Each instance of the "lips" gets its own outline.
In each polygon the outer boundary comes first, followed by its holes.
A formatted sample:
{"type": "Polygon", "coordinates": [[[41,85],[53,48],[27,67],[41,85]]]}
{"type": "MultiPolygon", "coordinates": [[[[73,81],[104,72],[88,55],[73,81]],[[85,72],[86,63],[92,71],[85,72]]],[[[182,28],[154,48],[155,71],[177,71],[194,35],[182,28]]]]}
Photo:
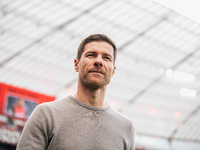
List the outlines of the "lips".
{"type": "Polygon", "coordinates": [[[89,71],[89,73],[94,73],[105,74],[103,72],[94,70],[95,71],[91,70],[93,71],[89,71]]]}

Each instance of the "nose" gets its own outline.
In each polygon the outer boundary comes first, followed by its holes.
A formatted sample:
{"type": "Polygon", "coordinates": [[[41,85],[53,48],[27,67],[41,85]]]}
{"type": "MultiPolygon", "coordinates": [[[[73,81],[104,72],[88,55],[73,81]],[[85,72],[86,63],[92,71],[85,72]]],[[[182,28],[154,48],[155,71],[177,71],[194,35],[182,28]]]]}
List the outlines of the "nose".
{"type": "Polygon", "coordinates": [[[94,63],[94,66],[97,67],[102,67],[103,66],[102,61],[103,60],[99,57],[97,57],[94,63]]]}
{"type": "Polygon", "coordinates": [[[103,65],[101,64],[103,63],[98,61],[97,63],[97,60],[94,64],[94,66],[98,67],[102,67],[103,65]]]}

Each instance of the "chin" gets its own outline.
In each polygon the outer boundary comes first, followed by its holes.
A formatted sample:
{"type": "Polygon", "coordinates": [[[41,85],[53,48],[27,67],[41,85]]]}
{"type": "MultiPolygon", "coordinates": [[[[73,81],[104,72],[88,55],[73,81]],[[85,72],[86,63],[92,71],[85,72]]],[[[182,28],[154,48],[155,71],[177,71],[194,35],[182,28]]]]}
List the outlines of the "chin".
{"type": "Polygon", "coordinates": [[[88,86],[89,87],[96,89],[98,89],[106,85],[98,83],[89,83],[88,86]]]}
{"type": "Polygon", "coordinates": [[[84,80],[81,80],[82,84],[83,85],[87,87],[94,88],[94,89],[98,89],[106,86],[109,82],[110,81],[103,79],[105,80],[89,77],[91,78],[87,77],[89,78],[85,78],[84,80]]]}
{"type": "Polygon", "coordinates": [[[107,83],[94,81],[89,81],[91,82],[87,82],[86,86],[87,84],[87,86],[95,89],[99,89],[107,85],[107,83]]]}

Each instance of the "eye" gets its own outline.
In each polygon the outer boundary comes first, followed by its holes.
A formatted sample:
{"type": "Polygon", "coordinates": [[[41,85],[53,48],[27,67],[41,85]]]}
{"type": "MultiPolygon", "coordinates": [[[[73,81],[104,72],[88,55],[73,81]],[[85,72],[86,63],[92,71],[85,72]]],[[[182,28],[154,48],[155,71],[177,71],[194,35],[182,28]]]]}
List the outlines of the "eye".
{"type": "Polygon", "coordinates": [[[90,53],[85,56],[89,57],[93,57],[95,55],[91,53],[90,53]]]}
{"type": "Polygon", "coordinates": [[[105,56],[105,59],[109,61],[111,61],[111,58],[107,56],[105,56]]]}

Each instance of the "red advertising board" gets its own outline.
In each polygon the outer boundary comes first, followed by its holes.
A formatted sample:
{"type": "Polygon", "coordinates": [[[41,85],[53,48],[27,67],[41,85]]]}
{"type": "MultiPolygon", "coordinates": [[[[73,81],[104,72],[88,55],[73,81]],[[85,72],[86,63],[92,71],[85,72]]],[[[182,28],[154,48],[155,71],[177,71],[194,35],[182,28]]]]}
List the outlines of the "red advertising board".
{"type": "Polygon", "coordinates": [[[15,117],[18,118],[24,119],[29,118],[27,117],[31,115],[30,114],[35,107],[35,106],[44,102],[47,102],[55,100],[55,97],[39,93],[22,88],[16,87],[11,85],[3,84],[5,83],[0,83],[0,114],[2,114],[15,117]],[[19,108],[20,105],[23,105],[26,112],[25,111],[26,115],[24,118],[22,115],[20,117],[20,112],[19,114],[15,116],[13,111],[16,110],[21,111],[21,114],[23,113],[22,109],[19,108]],[[15,107],[15,105],[18,105],[18,107],[15,107]]]}
{"type": "Polygon", "coordinates": [[[55,98],[56,97],[43,94],[15,86],[9,85],[2,83],[0,83],[0,143],[4,143],[14,145],[16,145],[19,137],[21,133],[26,121],[36,106],[44,102],[47,102],[55,100],[55,98]]]}

